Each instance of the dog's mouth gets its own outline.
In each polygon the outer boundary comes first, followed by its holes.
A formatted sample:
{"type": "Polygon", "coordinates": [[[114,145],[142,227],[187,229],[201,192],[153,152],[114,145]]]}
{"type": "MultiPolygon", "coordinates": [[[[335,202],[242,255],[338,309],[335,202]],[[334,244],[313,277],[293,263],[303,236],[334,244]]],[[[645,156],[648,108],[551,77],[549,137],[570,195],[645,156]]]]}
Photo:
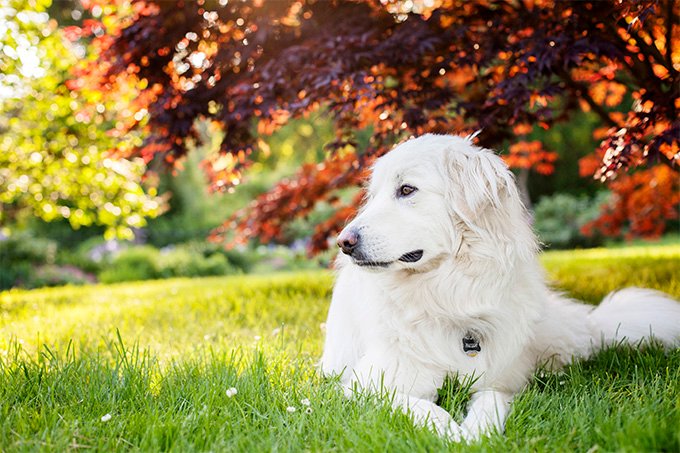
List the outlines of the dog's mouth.
{"type": "MultiPolygon", "coordinates": [[[[356,256],[353,260],[356,265],[363,267],[375,267],[386,268],[390,266],[394,261],[378,261],[363,259],[358,259],[356,256]]],[[[423,254],[423,250],[416,250],[404,254],[396,260],[406,263],[414,263],[418,261],[422,258],[423,254]]]]}
{"type": "Polygon", "coordinates": [[[354,263],[362,267],[379,267],[386,268],[392,263],[390,262],[382,262],[366,260],[360,260],[354,259],[354,263]]]}

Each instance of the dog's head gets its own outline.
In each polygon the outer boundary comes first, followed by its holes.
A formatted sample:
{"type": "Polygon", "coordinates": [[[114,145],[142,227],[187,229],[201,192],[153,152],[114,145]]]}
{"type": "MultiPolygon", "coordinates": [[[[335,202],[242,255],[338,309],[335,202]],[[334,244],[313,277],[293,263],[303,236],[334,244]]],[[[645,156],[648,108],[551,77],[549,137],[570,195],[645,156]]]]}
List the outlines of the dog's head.
{"type": "Polygon", "coordinates": [[[468,139],[452,136],[426,135],[403,143],[378,160],[374,166],[367,191],[367,199],[357,216],[343,230],[338,237],[338,246],[356,265],[371,269],[424,271],[432,268],[444,258],[475,255],[479,258],[487,257],[504,263],[516,256],[532,254],[535,242],[516,188],[513,176],[501,158],[491,151],[477,147],[468,139]]]}

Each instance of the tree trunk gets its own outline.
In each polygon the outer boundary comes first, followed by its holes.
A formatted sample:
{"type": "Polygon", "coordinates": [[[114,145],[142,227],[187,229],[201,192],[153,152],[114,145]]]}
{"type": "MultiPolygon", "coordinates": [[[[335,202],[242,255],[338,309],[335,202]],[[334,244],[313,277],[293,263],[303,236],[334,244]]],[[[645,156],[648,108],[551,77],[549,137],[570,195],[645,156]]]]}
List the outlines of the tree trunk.
{"type": "MultiPolygon", "coordinates": [[[[528,184],[529,176],[529,169],[525,168],[520,168],[518,172],[517,182],[519,190],[521,200],[525,206],[529,213],[532,213],[532,205],[531,200],[529,194],[528,184]]],[[[533,221],[533,214],[532,219],[533,221]]]]}

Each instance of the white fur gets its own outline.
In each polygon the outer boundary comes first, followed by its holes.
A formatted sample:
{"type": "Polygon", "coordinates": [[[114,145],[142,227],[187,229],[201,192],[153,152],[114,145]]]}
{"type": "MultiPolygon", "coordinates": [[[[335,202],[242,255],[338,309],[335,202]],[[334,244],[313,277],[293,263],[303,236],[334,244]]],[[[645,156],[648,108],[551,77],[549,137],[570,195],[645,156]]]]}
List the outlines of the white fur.
{"type": "Polygon", "coordinates": [[[543,271],[537,260],[538,246],[511,173],[500,157],[462,137],[426,135],[401,144],[375,163],[365,205],[344,231],[357,231],[364,260],[389,264],[382,266],[358,266],[356,260],[341,254],[337,261],[338,273],[327,323],[327,335],[321,364],[324,374],[339,374],[348,394],[357,389],[379,392],[383,387],[393,392],[393,405],[411,413],[417,423],[431,425],[438,433],[453,440],[474,439],[493,430],[502,431],[512,396],[523,388],[538,365],[548,362],[560,366],[577,357],[586,357],[603,345],[624,340],[634,343],[652,333],[660,341],[670,346],[680,338],[680,304],[662,293],[633,287],[608,296],[598,308],[577,303],[552,292],[546,285],[543,271]],[[459,426],[446,411],[435,405],[437,391],[447,376],[474,380],[467,418],[459,426]],[[471,330],[480,338],[481,352],[473,358],[463,351],[462,338],[471,330]],[[412,263],[398,261],[405,253],[422,249],[422,259],[412,263]],[[405,183],[419,189],[405,198],[397,196],[397,190],[405,183]]]}

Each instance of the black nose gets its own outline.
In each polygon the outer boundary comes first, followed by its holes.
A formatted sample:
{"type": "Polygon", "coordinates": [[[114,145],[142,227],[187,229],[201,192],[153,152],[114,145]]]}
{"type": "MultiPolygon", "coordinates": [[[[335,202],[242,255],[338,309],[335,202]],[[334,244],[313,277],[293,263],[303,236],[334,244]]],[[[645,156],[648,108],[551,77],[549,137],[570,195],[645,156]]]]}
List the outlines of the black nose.
{"type": "Polygon", "coordinates": [[[360,238],[359,234],[354,230],[348,230],[342,232],[338,238],[337,245],[341,248],[342,252],[348,255],[351,255],[353,251],[357,248],[360,238]]]}

